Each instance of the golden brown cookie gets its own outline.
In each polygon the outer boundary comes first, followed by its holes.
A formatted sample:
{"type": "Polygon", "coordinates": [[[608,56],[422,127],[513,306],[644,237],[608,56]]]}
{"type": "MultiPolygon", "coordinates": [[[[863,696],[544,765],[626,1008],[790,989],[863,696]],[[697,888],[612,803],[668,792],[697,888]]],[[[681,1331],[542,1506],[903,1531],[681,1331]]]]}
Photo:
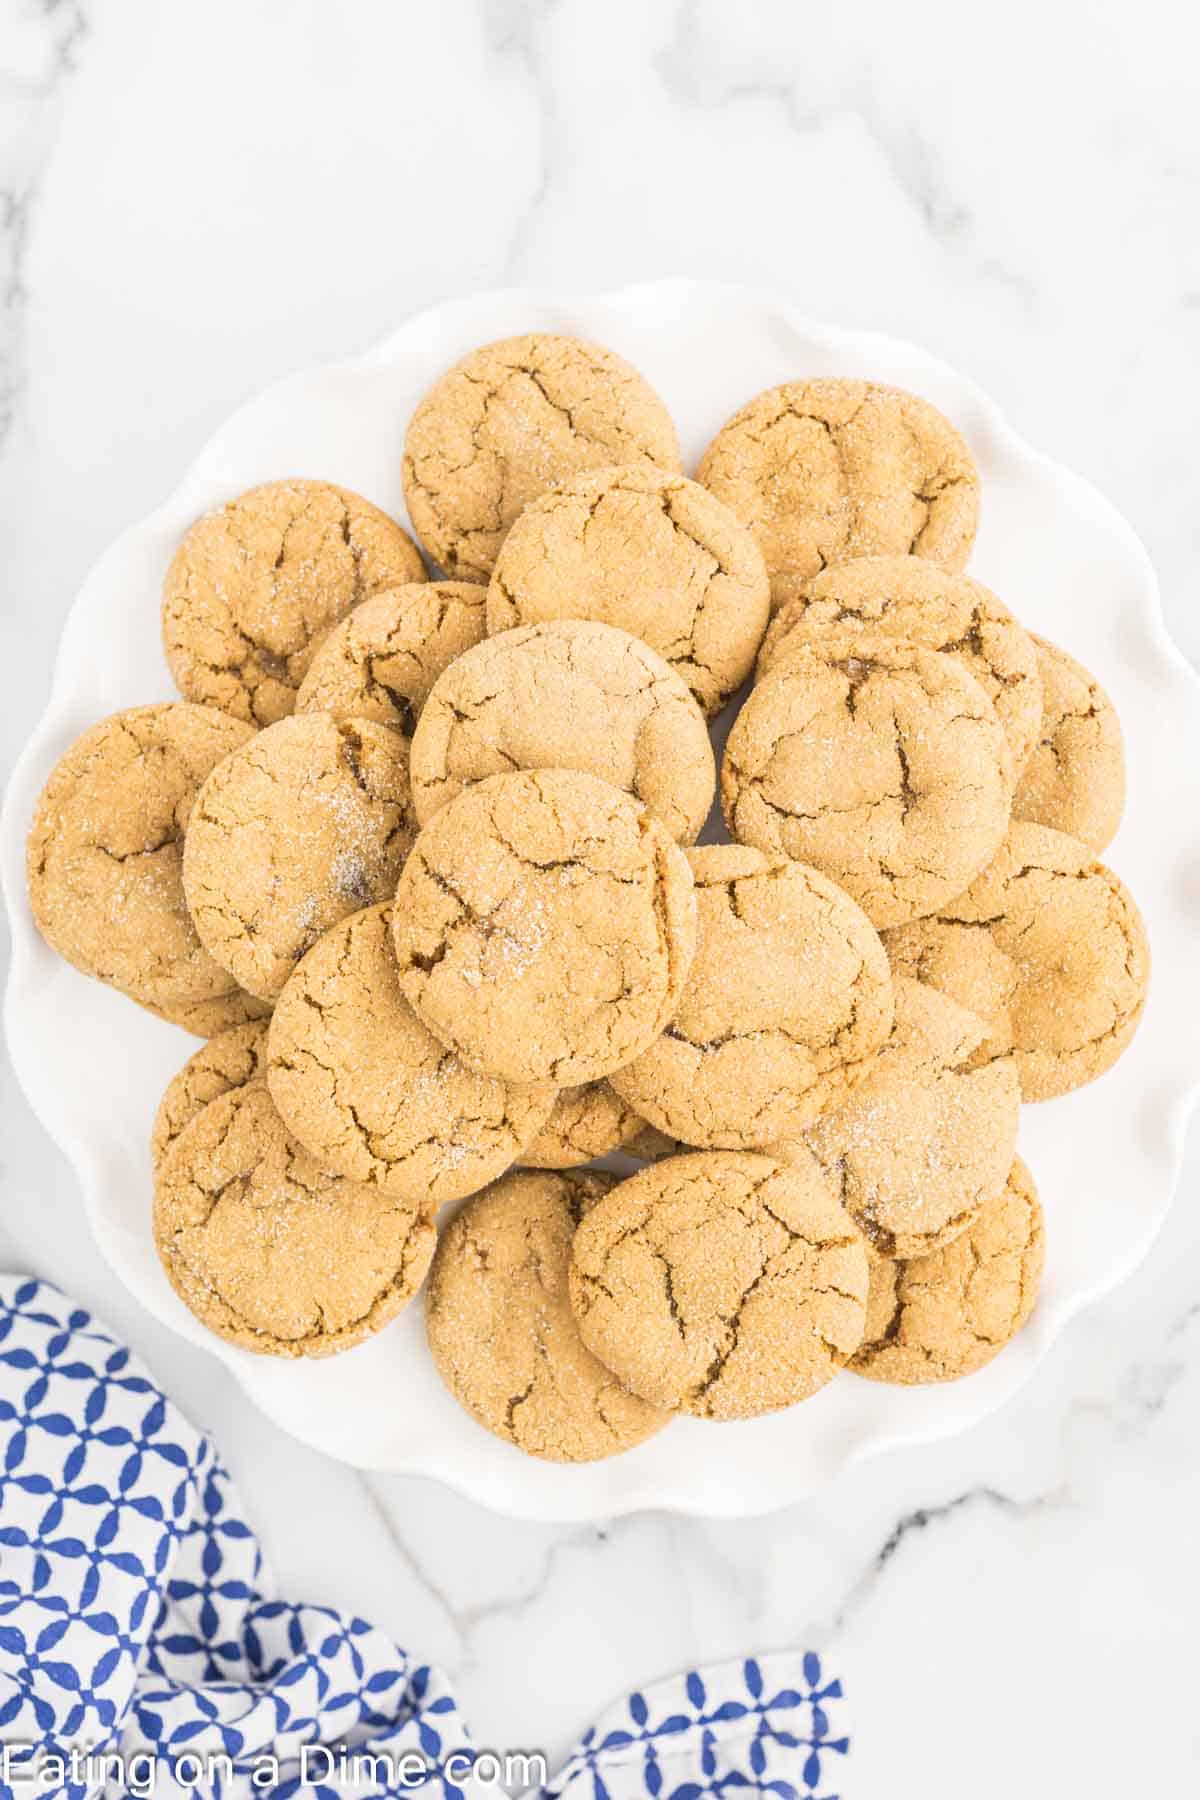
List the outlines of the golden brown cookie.
{"type": "Polygon", "coordinates": [[[156,1113],[151,1135],[151,1160],[155,1169],[183,1130],[213,1100],[256,1079],[266,1079],[267,1021],[253,1020],[217,1034],[185,1063],[167,1086],[156,1113]]]}
{"type": "Polygon", "coordinates": [[[451,1393],[485,1428],[531,1455],[559,1462],[590,1462],[628,1450],[662,1428],[670,1417],[624,1389],[606,1367],[584,1347],[568,1298],[567,1285],[572,1239],[582,1213],[612,1187],[615,1177],[599,1173],[511,1173],[467,1203],[443,1233],[431,1272],[426,1307],[426,1329],[434,1362],[451,1393]]]}
{"type": "Polygon", "coordinates": [[[451,576],[486,582],[508,529],[521,510],[557,482],[595,466],[649,461],[672,471],[681,468],[678,434],[662,402],[638,372],[610,350],[571,337],[533,333],[485,345],[467,355],[437,381],[415,410],[405,438],[403,473],[405,498],[414,527],[433,559],[451,576]]]}
{"type": "Polygon", "coordinates": [[[1023,768],[1037,738],[1042,716],[1042,689],[1038,655],[1033,641],[998,597],[976,580],[947,571],[920,556],[870,556],[832,567],[804,583],[795,598],[775,613],[755,665],[758,679],[780,666],[789,648],[816,632],[861,630],[907,640],[952,655],[973,675],[992,702],[1009,742],[1015,771],[1023,768]]]}
{"type": "Polygon", "coordinates": [[[1059,1096],[1098,1077],[1116,1061],[1132,1039],[1142,1012],[1150,971],[1149,948],[1141,915],[1124,884],[1080,842],[1043,826],[1015,822],[997,858],[969,888],[935,916],[884,934],[894,971],[930,983],[985,1020],[988,1032],[975,1060],[1015,1053],[1024,1100],[1033,1101],[1059,1096]]]}
{"type": "Polygon", "coordinates": [[[234,986],[227,994],[214,1000],[161,1006],[135,994],[126,995],[141,1007],[166,1022],[176,1025],[201,1038],[210,1039],[245,1024],[270,1018],[271,1004],[234,986]]]}
{"type": "Polygon", "coordinates": [[[499,633],[458,658],[436,682],[412,742],[411,775],[417,818],[422,824],[464,788],[488,776],[518,769],[569,768],[592,773],[640,799],[678,842],[693,843],[707,817],[715,792],[715,764],[705,721],[683,680],[646,645],[623,631],[589,621],[565,619],[499,633]]]}
{"type": "Polygon", "coordinates": [[[296,695],[295,712],[327,712],[337,719],[363,718],[394,727],[411,739],[417,718],[436,680],[455,659],[482,640],[485,634],[485,593],[477,583],[442,581],[413,583],[387,589],[362,602],[324,638],[296,695]]]}
{"type": "Polygon", "coordinates": [[[489,584],[487,610],[489,634],[560,618],[586,618],[620,628],[645,642],[675,669],[707,715],[716,712],[750,674],[769,614],[769,587],[763,556],[751,534],[711,493],[681,475],[643,465],[596,470],[560,484],[525,510],[505,539],[489,584]]]}
{"type": "Polygon", "coordinates": [[[526,1168],[553,1169],[573,1168],[620,1149],[645,1128],[645,1123],[619,1096],[608,1081],[602,1080],[562,1089],[544,1126],[518,1159],[526,1168]]]}
{"type": "Polygon", "coordinates": [[[814,1159],[797,1154],[794,1163],[751,1153],[707,1152],[667,1159],[624,1181],[587,1212],[575,1235],[569,1281],[570,1295],[584,1343],[632,1391],[657,1406],[711,1419],[743,1418],[777,1410],[807,1398],[827,1382],[862,1340],[868,1276],[864,1243],[835,1201],[814,1159]]]}
{"type": "Polygon", "coordinates": [[[1035,635],[1033,639],[1039,661],[1043,692],[1043,710],[1037,743],[1018,780],[1013,803],[1013,818],[1041,824],[1072,835],[1098,854],[1106,848],[1117,831],[1125,805],[1125,764],[1123,738],[1117,713],[1106,691],[1081,664],[1059,647],[1035,635]]]}
{"type": "Polygon", "coordinates": [[[782,606],[826,566],[864,556],[917,554],[954,571],[965,567],[979,521],[979,476],[965,442],[948,420],[928,402],[898,389],[863,381],[823,379],[788,383],[762,392],[725,424],[704,453],[697,477],[749,526],[762,546],[770,573],[773,607],[782,606]]]}
{"type": "Polygon", "coordinates": [[[664,1033],[637,1058],[611,1076],[612,1087],[652,1126],[693,1146],[753,1150],[800,1132],[828,1107],[841,1104],[869,1070],[892,1025],[892,987],[886,954],[875,930],[851,897],[813,869],[737,845],[710,845],[688,852],[699,908],[697,949],[676,1015],[664,1033]]]}
{"type": "Polygon", "coordinates": [[[470,1066],[511,1081],[551,1080],[566,1087],[598,1079],[632,1059],[664,1028],[677,1006],[695,948],[696,904],[687,859],[645,808],[604,781],[576,771],[544,770],[491,777],[459,794],[423,828],[397,886],[394,920],[401,988],[426,1025],[470,1066]]]}
{"type": "Polygon", "coordinates": [[[639,1161],[653,1163],[661,1161],[667,1157],[690,1153],[696,1148],[668,1135],[646,1123],[622,1148],[627,1155],[639,1161]]]}
{"type": "Polygon", "coordinates": [[[391,932],[391,906],[386,904],[360,910],[328,931],[300,962],[279,997],[270,1027],[268,1085],[285,1123],[320,1163],[346,1177],[430,1208],[462,1197],[494,1179],[512,1164],[548,1119],[557,1092],[550,1082],[519,1086],[470,1071],[425,1028],[399,990],[391,932]]]}
{"type": "Polygon", "coordinates": [[[320,935],[348,913],[390,896],[414,837],[406,741],[398,732],[365,720],[336,721],[323,713],[288,718],[264,730],[215,770],[200,792],[189,826],[183,860],[184,887],[198,933],[211,954],[252,993],[274,999],[297,962],[320,935]]]}
{"type": "Polygon", "coordinates": [[[198,793],[213,768],[253,737],[252,729],[212,709],[178,702],[133,708],[110,716],[83,734],[57,763],[39,798],[26,847],[30,907],[41,932],[55,950],[78,969],[121,990],[153,1010],[171,1017],[238,1001],[235,980],[204,948],[187,913],[180,872],[184,833],[198,793]]]}
{"type": "Polygon", "coordinates": [[[984,1023],[933,988],[902,977],[895,982],[895,1024],[890,1038],[865,1079],[842,1106],[816,1120],[804,1139],[832,1180],[844,1207],[876,1250],[888,1257],[908,1258],[927,1254],[957,1237],[1003,1188],[1015,1155],[1020,1097],[1019,1078],[1011,1055],[976,1067],[970,1059],[985,1035],[984,1023]]]}
{"type": "Polygon", "coordinates": [[[287,1131],[264,1082],[256,1081],[214,1099],[181,1133],[159,1165],[152,1222],[156,1247],[172,1286],[201,1323],[225,1339],[253,1351],[287,1357],[328,1355],[351,1347],[392,1319],[417,1292],[433,1254],[437,1236],[430,1218],[418,1206],[327,1174],[287,1131]]]}
{"type": "Polygon", "coordinates": [[[258,486],[197,520],[188,530],[166,574],[162,605],[163,642],[172,675],[184,695],[261,726],[291,714],[298,688],[324,635],[356,605],[384,588],[425,579],[419,551],[401,526],[361,497],[324,481],[288,480],[258,486]]]}
{"type": "Polygon", "coordinates": [[[969,1374],[991,1361],[1028,1321],[1036,1302],[1044,1265],[1043,1214],[1027,1165],[1015,1158],[1005,1186],[953,1242],[941,1249],[908,1261],[872,1259],[864,1340],[848,1363],[853,1372],[878,1381],[910,1385],[953,1380],[969,1374]]]}
{"type": "Polygon", "coordinates": [[[780,668],[755,687],[729,733],[721,777],[723,810],[730,832],[738,841],[811,864],[847,889],[879,928],[931,913],[963,889],[997,852],[1008,826],[1013,782],[1011,755],[992,703],[972,676],[950,656],[893,639],[830,632],[796,645],[780,668]]]}

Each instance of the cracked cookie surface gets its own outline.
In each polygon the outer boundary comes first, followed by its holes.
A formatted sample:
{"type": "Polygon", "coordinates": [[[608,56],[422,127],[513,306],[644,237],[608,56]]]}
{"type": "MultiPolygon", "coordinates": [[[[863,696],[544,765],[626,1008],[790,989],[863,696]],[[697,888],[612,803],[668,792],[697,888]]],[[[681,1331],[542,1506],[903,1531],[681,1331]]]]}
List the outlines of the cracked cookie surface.
{"type": "Polygon", "coordinates": [[[470,1066],[512,1081],[550,1080],[572,1087],[607,1075],[637,1055],[664,1028],[677,1006],[696,943],[696,907],[690,870],[682,852],[644,806],[594,776],[572,771],[545,770],[490,777],[458,795],[422,829],[396,889],[394,924],[401,989],[430,1030],[470,1066]]]}
{"type": "Polygon", "coordinates": [[[1125,803],[1125,762],[1122,730],[1113,703],[1096,678],[1064,649],[1034,635],[1043,688],[1043,710],[1036,745],[1019,778],[1013,800],[1013,818],[1045,825],[1073,836],[1099,854],[1117,833],[1125,803]]]}
{"type": "Polygon", "coordinates": [[[730,834],[740,842],[811,864],[848,890],[880,929],[932,912],[971,881],[998,851],[1009,821],[1013,781],[1010,749],[991,702],[973,677],[949,655],[886,637],[829,632],[796,645],[780,667],[754,688],[729,733],[721,776],[722,803],[730,834]]]}
{"type": "Polygon", "coordinates": [[[863,1241],[834,1199],[815,1161],[794,1145],[789,1163],[754,1153],[702,1152],[668,1159],[622,1182],[585,1215],[575,1235],[568,1285],[583,1341],[627,1387],[653,1404],[714,1420],[752,1417],[805,1400],[827,1382],[862,1340],[869,1271],[863,1241]]]}
{"type": "Polygon", "coordinates": [[[213,1100],[256,1079],[265,1079],[267,1027],[266,1020],[252,1020],[217,1034],[185,1063],[166,1087],[156,1113],[151,1136],[151,1163],[156,1169],[178,1136],[213,1100]]]}
{"type": "Polygon", "coordinates": [[[979,1016],[988,1028],[976,1060],[1014,1053],[1025,1101],[1053,1098],[1091,1081],[1111,1067],[1131,1041],[1143,1010],[1150,972],[1149,946],[1140,912],[1124,884],[1080,842],[1044,826],[1016,822],[994,862],[963,893],[936,915],[886,933],[884,940],[894,971],[930,983],[979,1016]]]}
{"type": "Polygon", "coordinates": [[[945,570],[924,558],[910,555],[866,557],[830,568],[803,584],[798,594],[774,615],[760,650],[756,667],[758,679],[781,666],[789,650],[814,632],[859,630],[904,639],[954,656],[979,683],[992,702],[1009,742],[1015,771],[1024,768],[1042,725],[1043,696],[1038,654],[1034,641],[1004,604],[978,580],[945,570]]]}
{"type": "Polygon", "coordinates": [[[969,1227],[945,1248],[910,1260],[872,1259],[864,1340],[848,1363],[853,1372],[881,1382],[916,1385],[959,1379],[984,1366],[1007,1345],[1029,1319],[1036,1303],[1044,1265],[1043,1213],[1029,1169],[1016,1157],[1002,1191],[985,1206],[969,1227]]]}
{"type": "Polygon", "coordinates": [[[567,1296],[571,1245],[579,1219],[614,1184],[614,1176],[590,1172],[519,1172],[510,1174],[468,1202],[443,1233],[431,1272],[426,1305],[426,1331],[433,1360],[451,1393],[485,1428],[531,1455],[561,1462],[585,1462],[615,1455],[645,1440],[667,1423],[670,1415],[625,1390],[583,1343],[567,1296]]]}
{"type": "Polygon", "coordinates": [[[250,490],[198,519],[187,531],[166,574],[162,603],[163,641],[171,673],[182,694],[262,727],[292,713],[297,690],[323,637],[349,610],[384,587],[425,579],[418,549],[400,525],[361,497],[329,483],[299,479],[269,483],[250,490]]]}
{"type": "Polygon", "coordinates": [[[296,713],[325,712],[337,719],[363,718],[392,727],[411,739],[417,719],[436,680],[454,660],[482,640],[485,634],[485,594],[479,585],[464,582],[438,581],[405,584],[385,590],[362,602],[322,641],[296,695],[296,713]]]}
{"type": "Polygon", "coordinates": [[[174,1289],[200,1322],[218,1335],[249,1350],[284,1357],[321,1356],[347,1349],[386,1324],[408,1303],[425,1277],[436,1243],[435,1227],[420,1207],[326,1173],[287,1130],[261,1080],[217,1097],[185,1128],[164,1157],[157,1174],[153,1215],[154,1244],[174,1289]]]}
{"type": "Polygon", "coordinates": [[[403,464],[404,494],[413,525],[432,558],[451,576],[486,583],[508,529],[521,510],[560,480],[598,466],[647,461],[673,471],[682,467],[677,431],[661,400],[634,367],[606,348],[569,337],[532,333],[482,346],[466,356],[437,381],[415,410],[406,435],[403,464]]]}
{"type": "Polygon", "coordinates": [[[504,631],[463,654],[437,681],[413,737],[410,774],[417,817],[422,824],[464,788],[488,776],[518,769],[579,768],[639,798],[678,842],[693,843],[707,817],[715,792],[715,764],[705,721],[683,680],[654,652],[627,632],[589,621],[569,619],[504,631]]]}
{"type": "Polygon", "coordinates": [[[644,466],[599,469],[560,484],[526,509],[510,531],[496,561],[488,591],[487,612],[489,633],[564,617],[584,618],[620,628],[651,646],[685,681],[706,715],[716,712],[749,675],[768,619],[769,585],[761,550],[743,524],[706,489],[678,474],[644,466]]]}
{"type": "Polygon", "coordinates": [[[81,971],[123,991],[149,1009],[203,1031],[220,1007],[242,1004],[232,976],[202,945],[187,911],[181,876],[184,834],[203,784],[217,764],[253,738],[253,729],[211,708],[177,702],[133,708],[110,716],[84,733],[56,764],[39,798],[27,843],[27,876],[31,907],[41,933],[59,954],[81,971]]]}
{"type": "Polygon", "coordinates": [[[697,476],[750,528],[762,547],[770,574],[773,607],[782,606],[826,566],[863,556],[917,554],[954,571],[965,567],[979,521],[979,475],[962,436],[936,408],[909,392],[866,381],[820,379],[783,384],[759,394],[724,425],[703,454],[697,476]]]}
{"type": "Polygon", "coordinates": [[[347,914],[391,895],[414,836],[406,740],[397,732],[369,721],[335,721],[323,713],[289,717],[259,733],[216,769],[203,786],[190,819],[183,860],[184,887],[196,928],[209,951],[251,993],[273,1000],[299,960],[321,934],[347,914]]]}
{"type": "Polygon", "coordinates": [[[844,1104],[815,1121],[804,1140],[832,1180],[847,1212],[880,1255],[902,1259],[924,1255],[955,1239],[1003,1189],[1015,1155],[1020,1097],[1017,1068],[1011,1055],[976,1067],[971,1059],[986,1033],[984,1023],[932,987],[899,977],[895,984],[895,1023],[891,1036],[860,1086],[844,1104]]]}
{"type": "Polygon", "coordinates": [[[473,1192],[508,1169],[547,1120],[557,1095],[552,1083],[513,1084],[471,1071],[426,1029],[400,991],[392,941],[390,904],[359,910],[326,933],[301,961],[279,997],[270,1027],[268,1085],[285,1123],[321,1164],[350,1179],[426,1206],[440,1205],[473,1192]]]}
{"type": "Polygon", "coordinates": [[[606,1079],[560,1090],[545,1124],[518,1158],[523,1167],[545,1169],[573,1168],[620,1149],[645,1128],[645,1121],[630,1108],[606,1079]]]}
{"type": "Polygon", "coordinates": [[[675,1018],[649,1049],[610,1078],[618,1093],[657,1130],[697,1147],[755,1149],[796,1134],[829,1106],[840,1104],[867,1073],[892,1025],[892,986],[886,954],[874,928],[851,897],[813,869],[739,845],[710,845],[688,852],[699,908],[697,949],[675,1018]]]}

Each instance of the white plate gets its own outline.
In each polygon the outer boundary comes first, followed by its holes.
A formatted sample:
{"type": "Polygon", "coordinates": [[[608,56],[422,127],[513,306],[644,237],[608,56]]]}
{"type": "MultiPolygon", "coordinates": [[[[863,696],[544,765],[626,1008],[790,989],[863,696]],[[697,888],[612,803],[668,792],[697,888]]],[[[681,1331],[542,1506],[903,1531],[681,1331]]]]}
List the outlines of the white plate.
{"type": "Polygon", "coordinates": [[[922,350],[892,339],[822,326],[772,297],[727,286],[673,281],[586,299],[507,290],[440,307],[411,320],[370,355],[288,379],[243,409],[211,440],[168,503],[112,545],[85,583],[65,626],[50,703],[13,776],[0,832],[14,946],[6,1019],[16,1071],[42,1123],[76,1166],[94,1236],[115,1270],[154,1315],[226,1360],[260,1408],[289,1431],[331,1455],[366,1468],[433,1475],[494,1509],[532,1518],[588,1520],[650,1506],[712,1516],[754,1515],[802,1497],[849,1463],[892,1447],[930,1441],[969,1428],[1024,1384],[1069,1319],[1128,1275],[1145,1254],[1169,1206],[1200,1071],[1200,684],[1165,633],[1153,571],[1135,535],[1106,501],[1080,479],[1025,446],[978,389],[922,350]],[[232,1349],[200,1329],[169,1288],[150,1245],[148,1132],[160,1091],[195,1043],[70,969],[36,935],[24,895],[23,840],[37,794],[55,760],[84,728],[116,709],[173,695],[158,638],[161,577],[180,535],[196,515],[258,481],[295,474],[331,478],[399,514],[402,434],[416,401],[438,373],[474,344],[533,329],[590,336],[626,355],[664,395],[679,425],[689,467],[719,424],[762,387],[798,375],[868,376],[912,389],[940,406],[964,432],[983,472],[983,522],[970,570],[995,588],[1029,626],[1064,644],[1101,678],[1121,711],[1129,752],[1129,809],[1110,856],[1146,914],[1157,969],[1143,1023],[1131,1050],[1104,1079],[1064,1099],[1022,1111],[1021,1145],[1047,1206],[1048,1260],[1042,1299],[1029,1329],[986,1369],[958,1384],[905,1391],[842,1376],[804,1406],[766,1419],[721,1427],[683,1419],[634,1452],[595,1466],[562,1468],[530,1460],[478,1428],[441,1387],[425,1349],[418,1306],[368,1344],[324,1363],[289,1364],[232,1349]]]}

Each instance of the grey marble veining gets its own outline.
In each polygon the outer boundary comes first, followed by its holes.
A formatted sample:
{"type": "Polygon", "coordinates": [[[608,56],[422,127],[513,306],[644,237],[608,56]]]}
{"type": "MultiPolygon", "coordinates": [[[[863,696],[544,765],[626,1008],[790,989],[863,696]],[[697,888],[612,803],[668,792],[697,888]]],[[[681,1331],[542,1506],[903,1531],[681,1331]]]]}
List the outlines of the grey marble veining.
{"type": "MultiPolygon", "coordinates": [[[[158,502],[212,429],[244,398],[287,370],[365,346],[414,309],[471,288],[526,281],[584,290],[665,274],[704,274],[775,286],[822,314],[911,336],[959,364],[993,393],[1027,437],[1093,479],[1126,513],[1156,558],[1172,632],[1199,662],[1200,126],[1194,79],[1200,26],[1167,0],[1132,9],[1019,4],[991,13],[934,0],[917,20],[904,10],[696,0],[646,7],[631,0],[449,0],[434,9],[279,0],[109,6],[8,0],[0,12],[0,503],[4,566],[0,756],[10,762],[43,703],[61,619],[86,568],[114,532],[158,502]]],[[[700,1658],[804,1640],[827,1650],[850,1686],[857,1738],[846,1793],[992,1800],[1035,1772],[1029,1792],[1114,1792],[1125,1775],[1145,1791],[1186,1792],[1200,1770],[1190,1682],[1200,1581],[1191,1547],[1200,1496],[1200,1164],[1193,1148],[1172,1219],[1139,1273],[1070,1329],[1022,1396],[968,1436],[852,1469],[818,1497],[762,1522],[709,1524],[653,1514],[589,1528],[507,1522],[427,1482],[361,1474],[320,1459],[256,1416],[218,1364],[147,1319],[82,1236],[72,1174],[31,1117],[5,1067],[2,1093],[0,1261],[53,1275],[131,1340],[197,1422],[212,1428],[249,1497],[280,1580],[296,1592],[363,1611],[452,1671],[482,1742],[562,1746],[618,1689],[700,1658]],[[1154,1728],[1117,1745],[1105,1695],[1146,1694],[1154,1728]]]]}

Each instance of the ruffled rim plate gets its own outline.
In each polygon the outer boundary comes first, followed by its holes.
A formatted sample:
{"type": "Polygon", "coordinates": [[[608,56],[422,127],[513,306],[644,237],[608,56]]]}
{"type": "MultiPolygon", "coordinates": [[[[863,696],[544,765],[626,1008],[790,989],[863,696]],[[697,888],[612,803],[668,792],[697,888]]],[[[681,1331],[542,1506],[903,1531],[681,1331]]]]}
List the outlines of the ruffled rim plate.
{"type": "Polygon", "coordinates": [[[78,1172],[90,1227],[110,1266],[156,1317],[223,1359],[265,1414],[306,1443],[359,1467],[432,1476],[492,1509],[531,1519],[590,1521],[652,1507],[703,1517],[755,1516],[808,1495],[845,1467],[886,1450],[947,1438],[980,1421],[1023,1386],[1070,1319],[1123,1281],[1145,1256],[1168,1210],[1200,1081],[1200,682],[1165,630],[1154,572],[1130,526],[1088,483],[1025,444],[985,393],[922,349],[891,338],[814,322],[782,298],[731,285],[672,280],[589,298],[509,289],[436,307],[413,318],[366,355],[285,379],[237,412],[208,443],[168,501],[112,544],[87,577],[65,623],[49,703],[13,773],[0,823],[0,857],[14,943],[4,1014],[16,1073],[39,1119],[78,1172]],[[717,426],[761,387],[798,375],[863,375],[913,389],[937,403],[965,432],[983,473],[984,517],[971,566],[1036,631],[1063,643],[1102,679],[1121,711],[1129,756],[1129,807],[1108,859],[1129,884],[1147,916],[1157,973],[1135,1045],[1104,1079],[1062,1100],[1022,1110],[1021,1147],[1047,1204],[1049,1256],[1041,1302],[1028,1329],[986,1369],[960,1383],[909,1391],[842,1376],[802,1408],[723,1428],[683,1419],[633,1452],[604,1463],[566,1468],[530,1460],[477,1427],[442,1390],[425,1349],[419,1306],[360,1348],[324,1363],[284,1363],[238,1351],[205,1333],[171,1292],[150,1245],[148,1132],[160,1092],[195,1043],[70,969],[39,938],[24,893],[24,837],[37,795],[53,763],[78,733],[113,709],[173,695],[157,633],[161,575],[180,534],[197,514],[259,480],[301,473],[343,482],[402,518],[400,450],[411,407],[436,374],[477,342],[531,330],[565,331],[610,344],[649,376],[677,417],[689,469],[717,426]]]}

